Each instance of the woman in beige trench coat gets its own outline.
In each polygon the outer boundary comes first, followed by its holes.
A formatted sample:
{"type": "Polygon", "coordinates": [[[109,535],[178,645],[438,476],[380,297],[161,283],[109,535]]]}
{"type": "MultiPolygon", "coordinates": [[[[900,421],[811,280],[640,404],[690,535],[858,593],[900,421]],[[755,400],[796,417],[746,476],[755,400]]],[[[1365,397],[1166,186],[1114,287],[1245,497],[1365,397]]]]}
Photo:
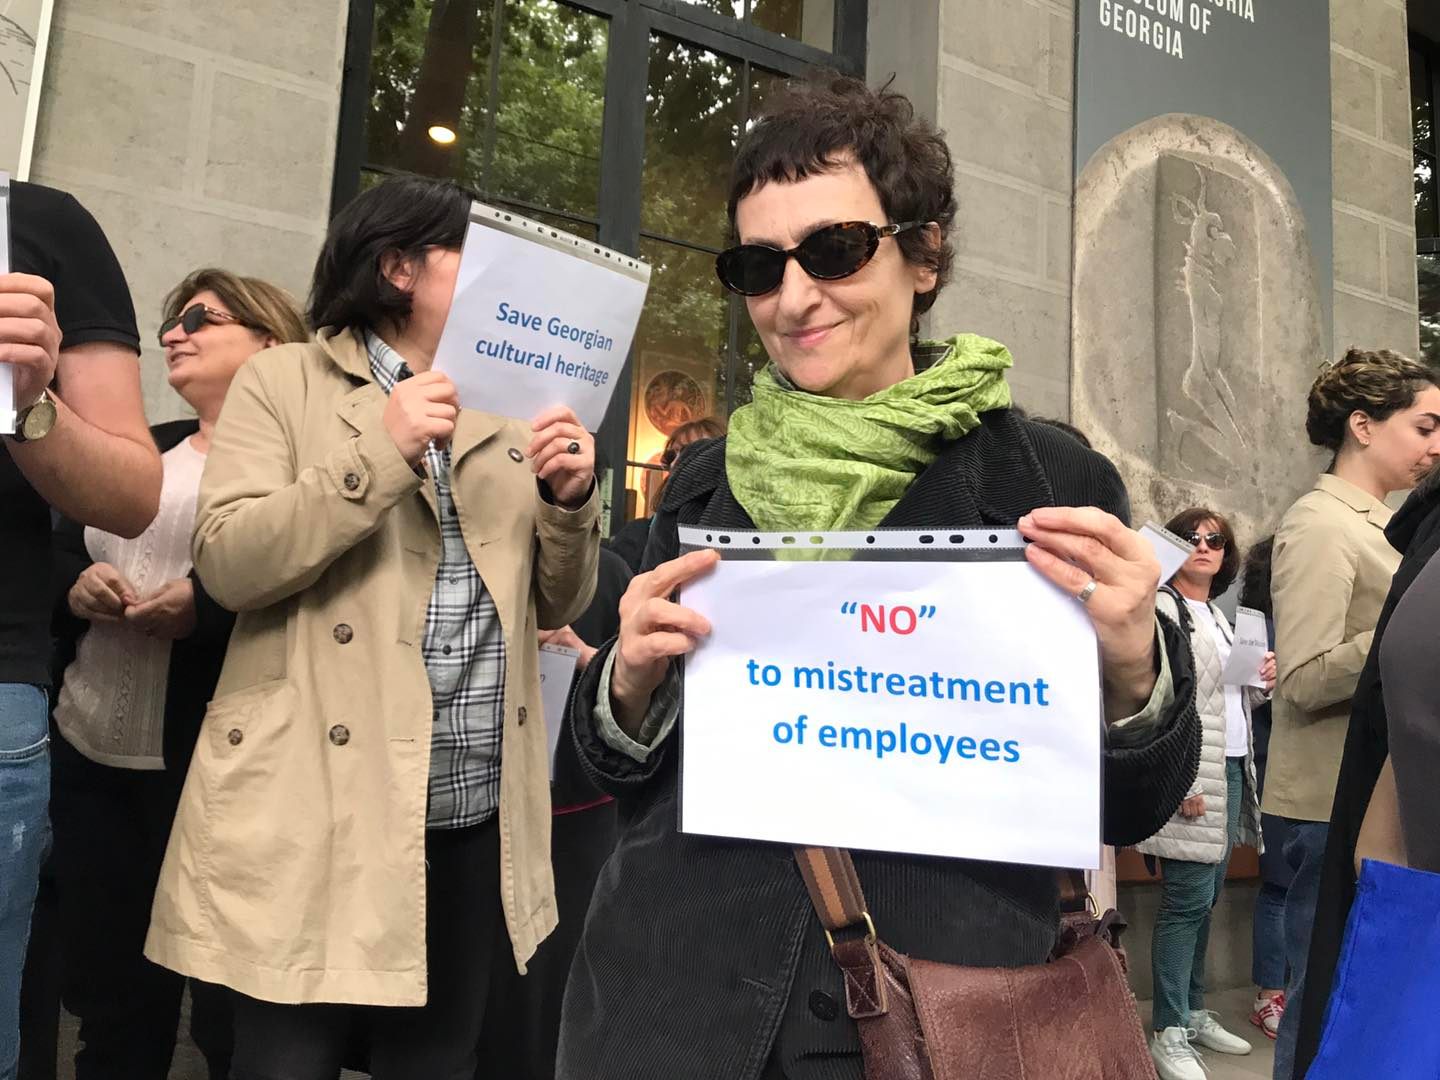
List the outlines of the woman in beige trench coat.
{"type": "Polygon", "coordinates": [[[309,312],[319,340],[261,352],[237,376],[220,417],[200,490],[193,555],[208,592],[239,615],[219,685],[206,717],[162,872],[146,951],[152,961],[237,991],[235,1080],[335,1080],[347,1046],[364,1041],[375,1080],[471,1080],[491,963],[524,963],[554,926],[547,754],[538,675],[537,630],[563,626],[586,609],[595,588],[599,535],[593,441],[566,408],[526,423],[460,407],[453,384],[431,366],[452,297],[471,196],[451,183],[406,178],[358,196],[334,221],[317,265],[309,312]]]}

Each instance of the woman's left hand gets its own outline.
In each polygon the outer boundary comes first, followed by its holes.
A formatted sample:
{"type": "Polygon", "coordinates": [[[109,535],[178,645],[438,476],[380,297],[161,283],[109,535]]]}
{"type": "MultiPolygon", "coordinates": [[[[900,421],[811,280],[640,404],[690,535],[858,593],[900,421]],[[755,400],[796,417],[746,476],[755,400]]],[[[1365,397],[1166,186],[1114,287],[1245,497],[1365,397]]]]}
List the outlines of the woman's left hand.
{"type": "Polygon", "coordinates": [[[1160,575],[1160,564],[1147,542],[1112,515],[1093,507],[1073,508],[1042,507],[1021,518],[1017,528],[1031,542],[1026,548],[1027,561],[1041,574],[1078,601],[1093,581],[1094,587],[1084,605],[1099,637],[1103,670],[1107,722],[1138,714],[1148,701],[1156,683],[1156,641],[1154,603],[1160,575]]]}
{"type": "Polygon", "coordinates": [[[538,415],[532,423],[532,430],[536,433],[527,451],[537,478],[547,484],[557,503],[567,509],[578,509],[589,496],[594,480],[595,451],[593,438],[569,407],[557,406],[538,415]]]}
{"type": "Polygon", "coordinates": [[[1277,669],[1276,654],[1271,650],[1265,654],[1259,673],[1267,693],[1273,693],[1277,683],[1277,669]]]}
{"type": "Polygon", "coordinates": [[[138,602],[126,608],[124,615],[125,623],[148,636],[169,640],[186,638],[194,631],[196,619],[193,584],[188,578],[173,579],[138,602]]]}

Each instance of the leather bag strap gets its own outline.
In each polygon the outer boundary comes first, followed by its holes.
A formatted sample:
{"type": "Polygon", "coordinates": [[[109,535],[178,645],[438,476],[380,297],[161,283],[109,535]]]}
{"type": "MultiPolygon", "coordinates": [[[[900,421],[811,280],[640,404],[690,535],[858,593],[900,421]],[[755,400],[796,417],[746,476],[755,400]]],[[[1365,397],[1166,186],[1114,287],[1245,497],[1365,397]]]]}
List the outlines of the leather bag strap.
{"type": "MultiPolygon", "coordinates": [[[[827,933],[870,922],[864,895],[849,851],[844,849],[813,847],[795,847],[795,857],[815,909],[827,933]]],[[[873,923],[868,927],[873,934],[873,923]]]]}
{"type": "Polygon", "coordinates": [[[1056,875],[1058,884],[1060,909],[1064,914],[1084,912],[1091,901],[1092,895],[1083,871],[1071,869],[1058,869],[1056,875]]]}

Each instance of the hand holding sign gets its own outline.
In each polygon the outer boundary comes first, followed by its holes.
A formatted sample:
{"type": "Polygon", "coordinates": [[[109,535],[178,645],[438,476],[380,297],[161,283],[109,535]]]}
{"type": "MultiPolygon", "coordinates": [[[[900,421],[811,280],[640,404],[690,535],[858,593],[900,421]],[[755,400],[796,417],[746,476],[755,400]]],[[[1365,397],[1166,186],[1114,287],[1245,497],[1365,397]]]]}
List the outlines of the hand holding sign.
{"type": "Polygon", "coordinates": [[[527,452],[537,479],[547,484],[558,503],[567,508],[577,508],[588,497],[594,478],[594,441],[568,406],[558,406],[541,413],[532,423],[532,430],[536,432],[527,452]]]}
{"type": "Polygon", "coordinates": [[[391,392],[383,414],[382,421],[405,460],[412,466],[419,463],[431,441],[443,447],[453,435],[459,404],[454,385],[442,372],[427,371],[397,382],[391,392]]]}
{"type": "MultiPolygon", "coordinates": [[[[54,289],[48,280],[33,275],[13,273],[0,275],[0,362],[12,372],[15,409],[22,408],[34,402],[54,378],[62,336],[56,317],[54,289]]],[[[9,410],[7,401],[2,408],[9,410]]]]}
{"type": "Polygon", "coordinates": [[[1222,671],[1222,682],[1227,685],[1262,687],[1271,691],[1275,682],[1275,668],[1274,653],[1268,650],[1269,635],[1265,617],[1261,612],[1245,607],[1238,607],[1236,613],[1234,634],[1229,657],[1222,671]]]}
{"type": "Polygon", "coordinates": [[[1081,607],[1026,564],[1018,534],[986,531],[944,539],[919,533],[832,533],[809,538],[812,545],[849,553],[848,559],[769,558],[797,538],[780,534],[708,534],[701,528],[680,528],[681,543],[722,545],[722,561],[680,594],[690,611],[715,627],[685,662],[679,793],[681,832],[752,839],[1056,866],[1098,866],[1100,849],[1101,691],[1096,633],[1081,607]],[[745,797],[736,799],[735,776],[745,775],[745,797]]]}
{"type": "Polygon", "coordinates": [[[634,577],[619,603],[621,626],[615,650],[615,663],[612,670],[611,696],[619,725],[632,737],[638,730],[654,693],[664,679],[672,658],[692,652],[700,640],[709,635],[712,627],[705,617],[668,599],[676,590],[710,572],[720,560],[715,550],[694,551],[634,577]]]}
{"type": "Polygon", "coordinates": [[[1159,563],[1151,546],[1116,517],[1099,509],[1042,507],[1019,519],[1018,530],[1031,542],[1025,555],[1035,569],[1057,586],[1078,599],[1093,580],[1095,587],[1083,604],[1100,640],[1105,686],[1106,718],[1111,721],[1137,713],[1149,698],[1155,684],[1154,594],[1159,584],[1159,563]]]}

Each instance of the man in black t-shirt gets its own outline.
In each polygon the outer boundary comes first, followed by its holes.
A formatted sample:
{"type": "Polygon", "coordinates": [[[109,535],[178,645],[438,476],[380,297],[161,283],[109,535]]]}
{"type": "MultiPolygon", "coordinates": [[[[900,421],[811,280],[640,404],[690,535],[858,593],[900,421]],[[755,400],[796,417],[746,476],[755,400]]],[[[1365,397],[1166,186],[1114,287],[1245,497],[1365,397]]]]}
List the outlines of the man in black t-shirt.
{"type": "Polygon", "coordinates": [[[18,181],[10,186],[10,274],[0,276],[0,361],[12,369],[18,420],[16,434],[0,437],[0,832],[0,1080],[13,1078],[18,1049],[18,993],[30,918],[47,827],[50,556],[51,507],[72,519],[132,538],[145,530],[158,511],[162,465],[144,418],[138,367],[139,342],[133,306],[119,263],[98,224],[71,195],[18,181]]]}

